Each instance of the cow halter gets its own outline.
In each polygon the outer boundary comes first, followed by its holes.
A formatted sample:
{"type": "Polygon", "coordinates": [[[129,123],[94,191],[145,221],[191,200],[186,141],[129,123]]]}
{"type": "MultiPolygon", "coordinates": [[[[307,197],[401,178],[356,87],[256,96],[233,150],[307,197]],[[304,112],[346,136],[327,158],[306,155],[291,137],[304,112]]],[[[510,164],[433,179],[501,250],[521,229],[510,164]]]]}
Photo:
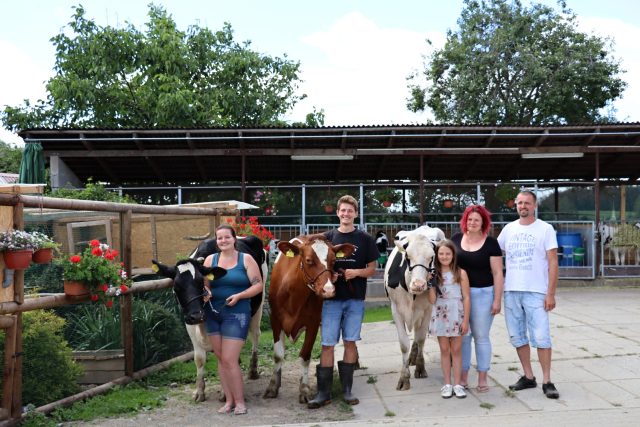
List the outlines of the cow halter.
{"type": "Polygon", "coordinates": [[[302,260],[300,262],[300,269],[302,270],[304,277],[306,281],[306,285],[311,291],[315,293],[314,283],[320,276],[326,272],[328,272],[332,274],[331,270],[325,269],[316,275],[315,278],[311,278],[311,277],[307,272],[304,267],[302,260]]]}
{"type": "Polygon", "coordinates": [[[427,272],[427,273],[431,273],[431,274],[435,272],[435,270],[433,266],[434,261],[433,257],[431,260],[428,267],[423,264],[418,264],[412,265],[410,260],[407,256],[407,262],[408,270],[411,271],[416,267],[420,267],[424,268],[427,272]]]}

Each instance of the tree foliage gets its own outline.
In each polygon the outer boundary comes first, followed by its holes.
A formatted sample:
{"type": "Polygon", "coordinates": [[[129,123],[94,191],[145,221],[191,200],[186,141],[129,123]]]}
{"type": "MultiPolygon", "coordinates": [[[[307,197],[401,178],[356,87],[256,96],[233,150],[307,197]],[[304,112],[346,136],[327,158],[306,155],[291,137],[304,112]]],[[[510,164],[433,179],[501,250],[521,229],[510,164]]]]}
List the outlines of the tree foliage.
{"type": "Polygon", "coordinates": [[[0,140],[0,173],[19,173],[21,163],[23,148],[15,147],[4,142],[0,140]]]}
{"type": "Polygon", "coordinates": [[[617,76],[624,71],[608,51],[614,46],[610,40],[577,31],[576,15],[559,1],[562,10],[558,13],[551,7],[535,3],[526,9],[519,0],[465,0],[456,32],[448,31],[445,46],[433,53],[423,72],[427,82],[424,86],[418,81],[422,76],[417,73],[410,75],[408,108],[415,112],[431,108],[437,121],[457,123],[482,123],[502,125],[541,125],[589,122],[604,122],[610,119],[600,112],[622,94],[627,84],[617,76]]]}
{"type": "MultiPolygon", "coordinates": [[[[250,49],[250,42],[239,43],[234,41],[232,27],[227,22],[220,31],[214,31],[194,25],[183,31],[178,29],[174,20],[162,7],[151,4],[148,13],[149,19],[144,32],[127,23],[124,28],[100,26],[85,17],[84,7],[77,6],[68,26],[51,39],[56,49],[55,75],[47,82],[48,97],[32,106],[27,100],[23,106],[7,107],[1,117],[5,126],[13,130],[42,127],[115,128],[250,126],[274,124],[305,95],[296,95],[299,82],[299,63],[290,60],[261,54],[250,49]]],[[[320,116],[314,111],[312,118],[320,116]]]]}

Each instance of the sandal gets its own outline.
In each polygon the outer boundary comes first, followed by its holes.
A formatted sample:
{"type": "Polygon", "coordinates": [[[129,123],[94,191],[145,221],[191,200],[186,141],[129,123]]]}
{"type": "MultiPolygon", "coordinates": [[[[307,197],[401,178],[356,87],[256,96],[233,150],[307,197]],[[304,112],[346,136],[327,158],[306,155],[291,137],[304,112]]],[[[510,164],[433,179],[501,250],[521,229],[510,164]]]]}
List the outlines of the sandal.
{"type": "Polygon", "coordinates": [[[229,405],[224,405],[224,406],[218,409],[217,412],[217,413],[222,414],[227,414],[231,413],[234,409],[234,407],[229,405]]]}
{"type": "Polygon", "coordinates": [[[489,386],[487,385],[478,385],[475,390],[476,390],[477,393],[485,393],[489,391],[489,386]]]}
{"type": "Polygon", "coordinates": [[[234,411],[234,415],[242,415],[247,414],[248,411],[246,407],[236,407],[234,411]]]}

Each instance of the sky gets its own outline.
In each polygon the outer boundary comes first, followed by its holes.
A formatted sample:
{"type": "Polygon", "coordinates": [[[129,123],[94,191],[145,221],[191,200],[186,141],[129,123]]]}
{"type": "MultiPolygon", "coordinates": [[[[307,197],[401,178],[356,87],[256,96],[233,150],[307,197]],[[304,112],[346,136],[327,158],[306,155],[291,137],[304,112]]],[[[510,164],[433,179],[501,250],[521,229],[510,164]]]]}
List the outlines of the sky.
{"type": "MultiPolygon", "coordinates": [[[[406,77],[414,71],[423,69],[424,57],[444,45],[446,30],[456,31],[463,0],[324,0],[320,2],[296,0],[155,0],[155,4],[163,6],[173,17],[181,31],[194,24],[218,31],[226,21],[232,25],[235,41],[250,41],[253,50],[276,57],[285,56],[301,63],[301,93],[308,95],[284,119],[301,122],[314,107],[325,111],[325,126],[385,125],[425,123],[430,116],[428,112],[412,113],[406,109],[408,94],[406,77]]],[[[144,28],[150,0],[25,0],[21,1],[3,1],[0,16],[0,107],[22,105],[25,98],[34,101],[46,98],[45,82],[53,75],[55,51],[50,39],[61,31],[71,19],[74,5],[83,4],[88,18],[100,25],[123,27],[127,21],[140,29],[144,28]]],[[[567,0],[567,4],[578,16],[580,31],[614,39],[613,56],[621,60],[624,80],[629,84],[622,98],[614,103],[617,121],[640,122],[640,50],[636,42],[640,39],[640,16],[632,0],[567,0]]],[[[21,145],[21,139],[0,126],[0,141],[21,145]]],[[[542,0],[544,4],[555,5],[554,0],[542,0]]]]}

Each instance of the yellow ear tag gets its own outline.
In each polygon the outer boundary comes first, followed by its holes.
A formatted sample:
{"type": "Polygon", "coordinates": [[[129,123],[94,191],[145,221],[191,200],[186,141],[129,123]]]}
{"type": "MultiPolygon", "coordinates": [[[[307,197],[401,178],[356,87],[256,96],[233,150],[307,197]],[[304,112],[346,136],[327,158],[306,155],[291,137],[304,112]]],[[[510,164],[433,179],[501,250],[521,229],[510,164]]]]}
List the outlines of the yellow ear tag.
{"type": "Polygon", "coordinates": [[[215,278],[213,273],[211,273],[206,276],[206,277],[209,281],[213,281],[215,278]]]}
{"type": "Polygon", "coordinates": [[[159,268],[156,264],[152,264],[151,270],[155,273],[159,272],[159,268]]]}
{"type": "Polygon", "coordinates": [[[290,249],[286,252],[286,256],[289,257],[294,257],[294,254],[292,250],[290,249]]]}
{"type": "Polygon", "coordinates": [[[345,256],[343,252],[341,251],[340,251],[336,253],[336,257],[339,258],[344,258],[345,256]]]}

